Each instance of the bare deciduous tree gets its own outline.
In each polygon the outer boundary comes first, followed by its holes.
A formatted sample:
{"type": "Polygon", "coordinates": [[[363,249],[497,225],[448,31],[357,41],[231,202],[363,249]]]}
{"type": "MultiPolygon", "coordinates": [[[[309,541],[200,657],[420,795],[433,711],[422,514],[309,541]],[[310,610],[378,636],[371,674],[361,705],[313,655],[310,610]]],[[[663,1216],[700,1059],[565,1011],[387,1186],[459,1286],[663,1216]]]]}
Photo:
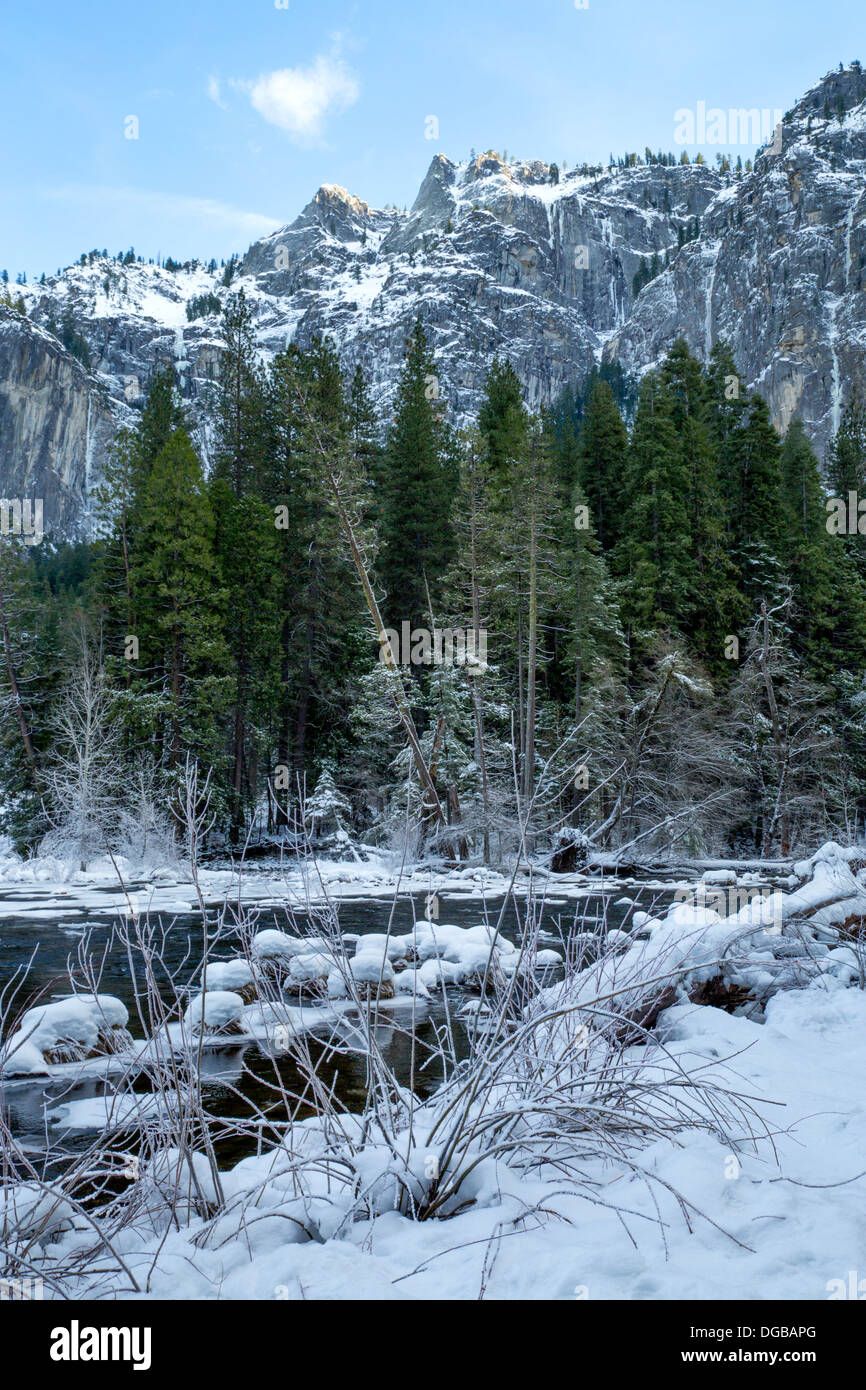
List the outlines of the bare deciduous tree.
{"type": "Polygon", "coordinates": [[[95,852],[106,847],[117,824],[117,757],[119,750],[119,732],[111,717],[111,700],[100,650],[82,622],[76,635],[77,663],[52,720],[54,739],[51,762],[48,817],[52,827],[42,844],[48,849],[63,849],[73,844],[82,872],[95,852]]]}

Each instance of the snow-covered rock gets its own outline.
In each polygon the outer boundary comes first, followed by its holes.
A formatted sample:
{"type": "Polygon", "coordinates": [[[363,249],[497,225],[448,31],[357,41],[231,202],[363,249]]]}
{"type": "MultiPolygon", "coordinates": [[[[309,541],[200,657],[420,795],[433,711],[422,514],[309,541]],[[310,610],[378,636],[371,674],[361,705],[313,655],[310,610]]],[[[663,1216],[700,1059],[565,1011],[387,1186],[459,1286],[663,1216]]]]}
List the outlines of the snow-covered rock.
{"type": "Polygon", "coordinates": [[[112,996],[83,994],[71,996],[26,1010],[19,1027],[4,1043],[0,1055],[0,1071],[5,1075],[45,1074],[52,1065],[80,1061],[93,1056],[123,1050],[131,1041],[127,1031],[128,1011],[121,1001],[112,996]]]}
{"type": "Polygon", "coordinates": [[[232,960],[208,963],[206,977],[207,991],[227,991],[239,994],[246,1002],[250,1002],[256,991],[254,975],[249,963],[241,957],[232,960]]]}
{"type": "Polygon", "coordinates": [[[236,1034],[244,1032],[243,1023],[244,1002],[240,995],[226,990],[210,990],[203,994],[197,995],[190,1001],[184,1014],[184,1026],[193,1034],[199,1034],[202,1030],[210,1034],[236,1034]]]}

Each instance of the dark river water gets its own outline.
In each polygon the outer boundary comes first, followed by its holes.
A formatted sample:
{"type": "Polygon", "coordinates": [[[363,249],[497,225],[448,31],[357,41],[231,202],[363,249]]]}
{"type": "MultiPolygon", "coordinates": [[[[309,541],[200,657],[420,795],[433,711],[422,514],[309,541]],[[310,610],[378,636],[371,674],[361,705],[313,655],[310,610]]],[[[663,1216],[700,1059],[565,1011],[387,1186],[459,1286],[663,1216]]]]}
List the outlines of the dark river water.
{"type": "MultiPolygon", "coordinates": [[[[41,990],[40,1003],[69,992],[69,970],[75,972],[79,990],[91,988],[79,970],[83,954],[96,965],[99,992],[118,996],[130,1010],[132,1033],[141,1037],[128,955],[118,939],[114,889],[105,891],[107,909],[99,911],[99,890],[91,890],[87,910],[65,910],[55,920],[22,914],[0,917],[0,997],[18,985],[16,1013],[41,990]]],[[[290,1057],[272,1058],[253,1041],[203,1055],[202,1083],[222,1167],[255,1150],[255,1141],[238,1138],[223,1121],[244,1116],[254,1105],[278,1122],[286,1119],[285,1106],[274,1094],[277,1079],[291,1092],[303,1091],[303,1079],[290,1057]]],[[[46,1152],[48,1136],[60,1145],[58,1163],[93,1139],[92,1132],[66,1131],[52,1121],[51,1107],[58,1103],[100,1096],[111,1083],[91,1077],[71,1085],[69,1081],[12,1082],[0,1088],[0,1102],[12,1129],[35,1159],[46,1152]]],[[[537,908],[542,947],[567,952],[580,934],[602,935],[606,929],[629,928],[633,904],[646,912],[671,898],[669,893],[635,885],[594,892],[576,900],[557,900],[553,884],[549,901],[537,908]]],[[[422,1097],[434,1089],[443,1076],[438,1059],[419,1071],[445,1015],[446,1002],[436,995],[415,1027],[414,1070],[409,1005],[381,1011],[379,1040],[401,1085],[411,1084],[422,1097]]],[[[385,932],[405,933],[425,914],[425,897],[345,900],[338,905],[340,930],[345,933],[385,932]]],[[[314,1034],[309,1046],[324,1075],[348,1110],[361,1110],[365,1094],[365,1061],[359,1049],[333,1045],[333,1038],[314,1034]]],[[[203,934],[200,914],[152,915],[149,921],[164,930],[164,964],[182,984],[195,982],[202,956],[203,934]]],[[[497,921],[504,900],[502,896],[471,900],[442,892],[439,899],[439,921],[467,927],[497,921]]],[[[211,959],[227,959],[242,952],[239,937],[230,912],[217,924],[215,911],[209,910],[211,959]]],[[[303,913],[252,906],[257,931],[270,926],[295,933],[306,924],[303,913]]],[[[0,904],[7,910],[20,900],[38,906],[40,897],[57,902],[52,892],[27,887],[0,891],[0,904]]],[[[506,903],[503,934],[516,941],[525,912],[521,898],[506,903]]],[[[468,997],[457,987],[448,987],[448,1006],[453,1014],[468,997]]],[[[458,1056],[466,1044],[465,1028],[458,1024],[458,1056]]],[[[149,1089],[143,1076],[134,1087],[141,1094],[149,1089]]],[[[297,1113],[302,1117],[313,1112],[302,1105],[297,1113]]]]}

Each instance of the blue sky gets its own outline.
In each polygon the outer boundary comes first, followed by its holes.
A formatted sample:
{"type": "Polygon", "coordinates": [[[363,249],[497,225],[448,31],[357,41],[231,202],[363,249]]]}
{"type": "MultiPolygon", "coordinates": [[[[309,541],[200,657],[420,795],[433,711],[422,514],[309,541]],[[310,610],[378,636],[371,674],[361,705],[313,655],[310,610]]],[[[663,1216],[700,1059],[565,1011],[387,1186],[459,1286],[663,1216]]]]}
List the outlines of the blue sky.
{"type": "Polygon", "coordinates": [[[830,67],[866,55],[860,0],[624,0],[591,0],[583,10],[572,0],[286,0],[149,0],[146,5],[44,0],[35,6],[7,6],[0,34],[0,121],[4,133],[0,205],[0,262],[11,274],[52,272],[93,247],[155,255],[224,257],[297,214],[322,182],[338,183],[374,204],[410,205],[434,152],[464,159],[472,146],[562,162],[607,161],[609,152],[674,147],[675,112],[703,101],[710,107],[787,108],[830,67]],[[439,139],[426,139],[429,115],[439,119],[439,139]]]}

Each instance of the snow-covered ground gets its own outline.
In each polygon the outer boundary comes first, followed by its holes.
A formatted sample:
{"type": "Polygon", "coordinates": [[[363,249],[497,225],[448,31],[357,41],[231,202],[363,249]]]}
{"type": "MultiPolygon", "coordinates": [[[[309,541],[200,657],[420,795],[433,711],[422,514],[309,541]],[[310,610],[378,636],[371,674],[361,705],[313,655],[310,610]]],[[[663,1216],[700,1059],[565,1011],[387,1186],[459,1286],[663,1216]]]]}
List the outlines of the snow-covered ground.
{"type": "MultiPolygon", "coordinates": [[[[617,1299],[826,1300],[866,1292],[866,997],[861,946],[838,937],[840,925],[866,916],[866,874],[862,852],[829,845],[791,870],[787,892],[728,897],[759,877],[722,868],[708,871],[659,915],[634,914],[631,932],[610,932],[607,951],[528,992],[484,1051],[483,1066],[467,1061],[444,1090],[418,1102],[398,1086],[375,1113],[324,1112],[289,1126],[284,1142],[234,1164],[216,1176],[202,1151],[189,1160],[169,1144],[129,1163],[136,1199],[111,1221],[111,1273],[67,1275],[69,1293],[181,1299],[617,1299]]],[[[295,937],[267,929],[252,937],[247,961],[224,962],[163,1036],[177,1056],[203,1042],[210,1050],[243,1034],[269,1049],[316,1021],[350,1016],[352,1002],[381,993],[379,1009],[402,1011],[404,1024],[437,987],[476,980],[491,942],[503,991],[527,973],[519,951],[482,925],[469,929],[422,921],[411,933],[344,938],[356,953],[337,963],[334,940],[295,937]],[[322,982],[316,1009],[290,1009],[240,997],[265,966],[296,984],[322,982]]],[[[243,880],[256,901],[329,895],[356,898],[394,892],[503,893],[510,880],[478,870],[404,874],[383,858],[361,864],[326,864],[243,880]]],[[[25,1180],[4,1189],[0,1228],[36,1236],[36,1262],[71,1271],[94,1246],[94,1229],[63,1201],[45,1217],[45,1194],[25,1180]]],[[[172,1119],[181,1101],[171,1088],[158,1098],[134,1091],[53,1105],[46,1117],[53,1128],[86,1133],[172,1119]]],[[[84,996],[33,1010],[21,1025],[25,1048],[53,1048],[73,1023],[82,1048],[126,1018],[108,999],[84,996]]],[[[5,860],[7,892],[50,891],[58,902],[105,895],[109,872],[99,864],[83,877],[5,860]]],[[[498,1005],[485,1003],[484,982],[453,1022],[465,1035],[490,1028],[498,1005]]],[[[181,874],[154,874],[147,888],[162,912],[191,901],[181,874]]],[[[208,897],[237,893],[237,879],[211,870],[205,877],[208,897]]],[[[588,891],[585,879],[557,876],[551,891],[563,899],[588,891]]],[[[555,963],[535,942],[532,970],[555,963]]],[[[364,1046],[363,1008],[355,1043],[364,1046]]]]}
{"type": "Polygon", "coordinates": [[[305,1205],[292,1198],[289,1161],[269,1156],[244,1160],[222,1179],[230,1211],[210,1226],[210,1239],[201,1244],[202,1219],[143,1246],[140,1233],[130,1228],[119,1237],[120,1253],[142,1280],[160,1248],[149,1289],[154,1298],[345,1299],[476,1299],[484,1285],[487,1297],[507,1299],[791,1299],[824,1300],[866,1265],[866,1179],[862,1176],[866,1149],[866,1099],[862,1082],[866,1045],[866,993],[822,987],[781,994],[770,1005],[766,1023],[759,1025],[710,1007],[679,1006],[667,1012],[663,1030],[671,1055],[685,1067],[698,1068],[728,1056],[743,1088],[756,1098],[771,1127],[771,1137],[737,1150],[702,1132],[652,1142],[640,1156],[646,1179],[599,1161],[586,1167],[589,1198],[573,1193],[553,1172],[529,1179],[489,1159],[476,1170],[472,1207],[446,1221],[416,1221],[392,1210],[349,1225],[335,1238],[344,1210],[323,1197],[305,1205]],[[303,1219],[317,1231],[317,1239],[301,1238],[291,1219],[303,1219]],[[237,1208],[245,1198],[255,1206],[240,1222],[237,1208]]]}

